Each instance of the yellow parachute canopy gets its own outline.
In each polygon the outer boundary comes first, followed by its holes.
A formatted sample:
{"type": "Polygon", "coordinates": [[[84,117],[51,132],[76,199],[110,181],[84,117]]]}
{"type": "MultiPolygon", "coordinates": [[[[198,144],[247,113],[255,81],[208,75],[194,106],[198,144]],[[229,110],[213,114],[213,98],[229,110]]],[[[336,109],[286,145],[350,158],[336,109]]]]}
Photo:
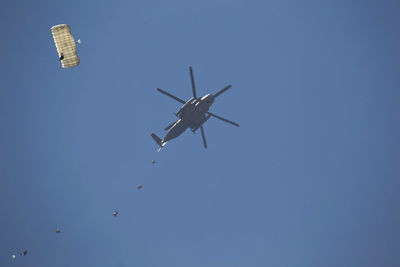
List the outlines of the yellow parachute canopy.
{"type": "Polygon", "coordinates": [[[67,24],[62,24],[60,25],[56,25],[51,28],[52,33],[59,57],[63,68],[68,68],[73,67],[79,65],[80,61],[77,54],[75,41],[71,33],[70,28],[67,24]]]}

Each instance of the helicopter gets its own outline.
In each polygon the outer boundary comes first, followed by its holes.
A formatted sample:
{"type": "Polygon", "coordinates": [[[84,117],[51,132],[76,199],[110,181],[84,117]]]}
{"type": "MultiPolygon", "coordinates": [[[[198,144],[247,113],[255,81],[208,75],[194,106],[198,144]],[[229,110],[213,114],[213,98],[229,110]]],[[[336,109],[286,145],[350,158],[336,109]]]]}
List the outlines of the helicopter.
{"type": "Polygon", "coordinates": [[[204,147],[207,148],[207,144],[203,125],[211,116],[233,125],[239,127],[239,124],[209,112],[209,109],[214,102],[216,97],[217,97],[232,87],[231,85],[226,86],[215,94],[207,94],[202,97],[198,98],[196,93],[196,89],[192,67],[190,65],[189,69],[191,81],[193,97],[186,102],[183,100],[159,88],[156,89],[161,93],[170,97],[184,105],[174,114],[179,118],[167,126],[164,130],[168,131],[164,139],[159,138],[156,134],[152,133],[151,136],[159,146],[159,152],[164,147],[167,142],[179,136],[189,127],[194,134],[200,128],[204,147]]]}

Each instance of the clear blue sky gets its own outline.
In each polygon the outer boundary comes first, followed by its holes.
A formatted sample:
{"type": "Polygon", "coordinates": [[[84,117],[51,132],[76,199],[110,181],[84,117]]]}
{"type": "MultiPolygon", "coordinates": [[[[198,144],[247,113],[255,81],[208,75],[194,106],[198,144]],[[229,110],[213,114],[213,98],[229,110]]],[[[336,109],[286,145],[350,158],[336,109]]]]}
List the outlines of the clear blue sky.
{"type": "Polygon", "coordinates": [[[400,266],[400,48],[400,5],[398,1],[244,1],[220,0],[188,1],[18,1],[5,0],[0,5],[0,266],[143,266],[219,266],[300,266],[311,267],[400,266]],[[228,84],[234,86],[215,101],[210,111],[240,123],[240,129],[212,118],[205,125],[209,149],[203,149],[200,133],[186,132],[159,153],[150,133],[164,134],[163,128],[171,122],[181,104],[155,91],[158,86],[188,100],[191,95],[188,68],[191,64],[194,69],[199,95],[216,92],[228,84]],[[61,69],[50,30],[52,25],[68,23],[75,37],[83,42],[77,46],[82,65],[72,69],[61,69]],[[14,259],[10,256],[27,249],[27,256],[14,259]],[[112,216],[114,208],[121,210],[118,219],[112,216]],[[143,190],[136,190],[137,184],[144,184],[143,190]]]}

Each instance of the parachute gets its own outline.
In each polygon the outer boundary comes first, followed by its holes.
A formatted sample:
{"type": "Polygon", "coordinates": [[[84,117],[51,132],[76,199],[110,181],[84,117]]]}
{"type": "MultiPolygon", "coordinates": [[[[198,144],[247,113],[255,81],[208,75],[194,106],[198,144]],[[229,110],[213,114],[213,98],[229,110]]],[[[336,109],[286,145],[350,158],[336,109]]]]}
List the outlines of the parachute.
{"type": "Polygon", "coordinates": [[[51,30],[57,51],[63,68],[68,68],[73,67],[79,65],[80,61],[76,50],[76,46],[74,38],[71,33],[70,28],[67,24],[62,24],[51,27],[51,30]]]}

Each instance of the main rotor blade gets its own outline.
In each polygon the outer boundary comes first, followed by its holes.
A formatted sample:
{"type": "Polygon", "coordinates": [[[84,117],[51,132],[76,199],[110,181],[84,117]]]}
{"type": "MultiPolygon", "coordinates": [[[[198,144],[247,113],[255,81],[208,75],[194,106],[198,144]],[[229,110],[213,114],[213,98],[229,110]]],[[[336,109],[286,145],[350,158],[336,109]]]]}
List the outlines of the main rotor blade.
{"type": "Polygon", "coordinates": [[[193,96],[197,99],[196,90],[194,78],[192,67],[190,65],[189,69],[190,73],[191,81],[193,96]]]}
{"type": "Polygon", "coordinates": [[[187,103],[183,100],[163,90],[159,88],[157,88],[158,91],[170,97],[183,104],[187,103]]]}
{"type": "Polygon", "coordinates": [[[238,127],[239,127],[239,124],[238,124],[234,122],[221,117],[212,113],[208,112],[205,112],[208,114],[214,117],[226,122],[238,127]]]}
{"type": "Polygon", "coordinates": [[[215,94],[214,93],[214,97],[216,97],[223,93],[224,92],[232,87],[233,86],[229,85],[227,86],[215,94]]]}
{"type": "Polygon", "coordinates": [[[203,141],[204,147],[207,148],[207,143],[205,137],[205,135],[204,130],[202,125],[200,128],[201,129],[201,133],[203,141]]]}

